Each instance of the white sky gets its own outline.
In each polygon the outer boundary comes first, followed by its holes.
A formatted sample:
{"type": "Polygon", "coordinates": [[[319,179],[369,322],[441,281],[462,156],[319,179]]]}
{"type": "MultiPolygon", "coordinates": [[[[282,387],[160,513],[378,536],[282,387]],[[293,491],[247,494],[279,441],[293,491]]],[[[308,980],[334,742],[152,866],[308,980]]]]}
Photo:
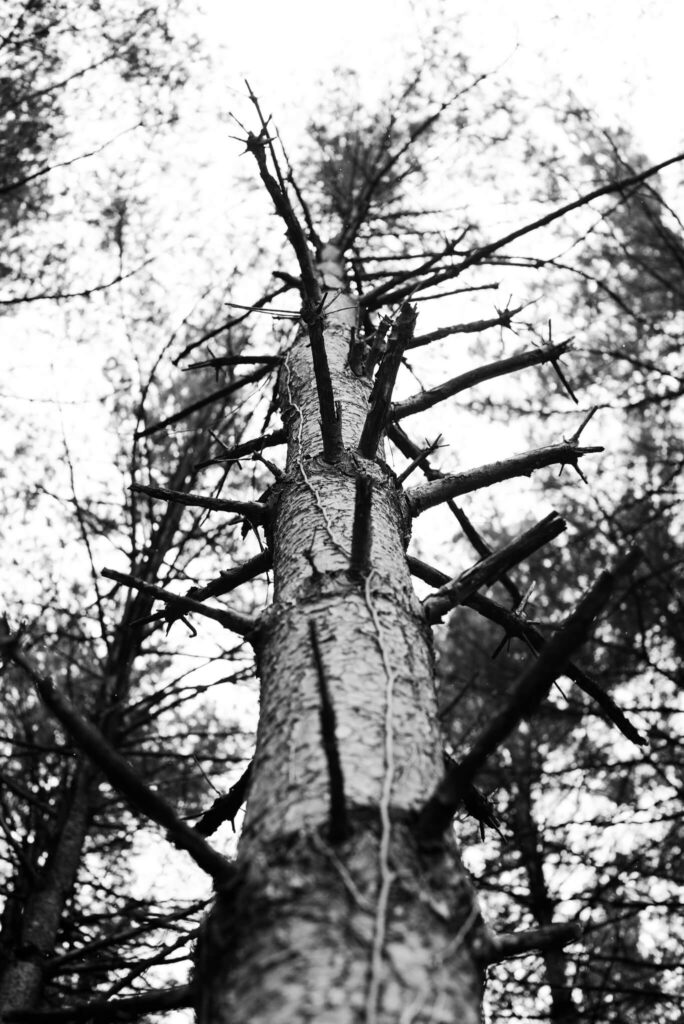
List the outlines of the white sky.
{"type": "MultiPolygon", "coordinates": [[[[677,115],[678,99],[684,90],[684,63],[680,54],[684,32],[684,3],[677,0],[536,0],[444,0],[444,10],[451,16],[463,15],[463,45],[476,67],[493,69],[505,62],[503,70],[519,88],[543,96],[545,85],[554,74],[609,123],[619,115],[629,123],[654,163],[676,151],[684,136],[682,121],[677,115]]],[[[228,48],[231,66],[225,70],[237,82],[246,73],[270,109],[291,103],[304,113],[315,107],[318,82],[336,65],[352,65],[362,73],[369,89],[380,88],[386,75],[401,69],[403,41],[419,38],[426,25],[426,4],[416,0],[347,0],[337,5],[315,0],[254,0],[250,3],[224,3],[219,0],[202,0],[215,40],[228,48]]]]}

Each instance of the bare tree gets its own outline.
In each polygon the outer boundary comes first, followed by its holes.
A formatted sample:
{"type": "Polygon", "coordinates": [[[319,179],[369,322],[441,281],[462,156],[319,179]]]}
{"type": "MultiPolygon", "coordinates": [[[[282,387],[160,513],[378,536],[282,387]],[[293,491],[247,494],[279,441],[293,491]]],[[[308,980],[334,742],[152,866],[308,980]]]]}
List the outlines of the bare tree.
{"type": "MultiPolygon", "coordinates": [[[[260,309],[295,320],[295,339],[261,363],[278,362],[275,404],[284,426],[216,454],[227,467],[242,457],[287,444],[285,467],[271,464],[275,482],[260,498],[204,496],[179,488],[145,487],[142,492],[165,503],[230,512],[264,535],[267,548],[257,568],[273,567],[273,601],[258,615],[202,603],[216,588],[178,599],[146,578],[106,570],[105,575],[167,604],[170,615],[181,611],[210,616],[253,644],[261,687],[261,709],[255,756],[249,773],[247,811],[235,863],[220,855],[204,838],[210,827],[192,829],[134,772],[101,729],[80,715],[48,675],[35,670],[12,632],[4,636],[5,655],[32,678],[43,700],[101,773],[141,812],[155,820],[214,879],[217,900],[200,933],[191,995],[202,1024],[223,1022],[379,1021],[479,1020],[485,966],[529,948],[544,949],[579,938],[577,924],[550,920],[529,933],[495,936],[487,926],[459,855],[450,823],[459,807],[479,807],[476,777],[524,717],[531,717],[563,670],[595,699],[623,731],[631,725],[599,686],[571,669],[571,658],[639,556],[632,552],[601,573],[567,617],[546,637],[487,722],[481,724],[446,769],[435,684],[431,628],[453,607],[467,602],[494,618],[502,612],[478,599],[478,593],[563,531],[565,523],[554,513],[461,573],[443,573],[406,555],[412,524],[420,515],[465,493],[557,466],[573,466],[602,448],[579,444],[586,418],[568,439],[463,472],[443,473],[429,459],[437,444],[415,445],[399,423],[476,384],[541,363],[556,369],[566,344],[519,352],[396,402],[392,393],[406,354],[454,334],[509,326],[518,311],[507,307],[492,317],[417,334],[417,303],[426,291],[455,281],[470,272],[514,242],[570,212],[648,178],[657,167],[610,182],[497,239],[463,250],[457,237],[407,262],[396,252],[379,284],[370,283],[359,232],[413,170],[413,161],[445,106],[405,125],[394,111],[379,136],[339,148],[340,172],[329,213],[336,226],[325,238],[253,95],[258,127],[244,138],[297,263],[279,277],[302,298],[299,312],[259,303],[260,309]],[[399,475],[388,466],[389,441],[406,461],[399,475]],[[413,590],[412,573],[434,588],[421,603],[413,590]],[[417,467],[425,470],[426,482],[404,486],[417,467]]],[[[131,1017],[190,998],[184,986],[180,991],[70,1009],[71,1019],[131,1017]]],[[[147,435],[183,418],[180,413],[144,428],[147,435]]],[[[206,400],[229,401],[231,391],[216,392],[206,400]]],[[[13,1013],[7,1020],[49,1019],[13,1013]]],[[[231,813],[247,787],[228,801],[231,813]]],[[[199,361],[220,367],[222,356],[199,361]]]]}

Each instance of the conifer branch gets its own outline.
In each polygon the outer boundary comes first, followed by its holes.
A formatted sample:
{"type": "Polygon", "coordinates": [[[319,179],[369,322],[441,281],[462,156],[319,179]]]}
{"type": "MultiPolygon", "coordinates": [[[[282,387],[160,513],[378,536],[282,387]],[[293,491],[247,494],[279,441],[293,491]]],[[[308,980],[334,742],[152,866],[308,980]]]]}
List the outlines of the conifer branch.
{"type": "Polygon", "coordinates": [[[271,370],[271,365],[261,365],[253,372],[235,380],[224,387],[215,391],[191,404],[183,409],[148,427],[136,432],[135,439],[151,436],[176,423],[177,423],[210,404],[228,397],[236,391],[245,386],[263,379],[271,370]]]}
{"type": "Polygon", "coordinates": [[[493,936],[490,948],[487,952],[486,963],[491,964],[500,962],[505,959],[526,954],[532,952],[542,952],[552,949],[560,949],[569,944],[581,940],[583,932],[582,924],[576,922],[562,922],[539,928],[493,936]]]}
{"type": "Polygon", "coordinates": [[[484,262],[500,250],[512,242],[550,224],[577,209],[584,207],[597,198],[624,190],[647,179],[666,167],[684,160],[684,152],[639,173],[595,189],[533,221],[483,246],[477,248],[459,262],[443,270],[438,270],[438,265],[455,251],[455,242],[448,242],[442,251],[429,258],[419,267],[398,274],[392,279],[372,290],[360,299],[360,304],[370,310],[377,309],[381,306],[395,304],[412,294],[416,276],[424,276],[430,269],[435,268],[434,276],[423,281],[421,286],[433,285],[457,277],[470,267],[484,262]],[[397,282],[407,282],[397,286],[397,282]]]}
{"type": "Polygon", "coordinates": [[[356,479],[354,514],[350,566],[350,573],[358,578],[366,578],[371,568],[372,524],[372,499],[373,483],[372,478],[365,475],[359,475],[356,479]]]}
{"type": "Polygon", "coordinates": [[[370,459],[375,459],[380,440],[388,419],[392,394],[405,348],[413,334],[416,320],[416,309],[408,303],[403,303],[396,324],[391,333],[387,350],[378,369],[370,401],[370,407],[363,427],[359,444],[359,452],[361,456],[370,459]]]}
{"type": "Polygon", "coordinates": [[[566,527],[565,522],[557,513],[553,512],[507,545],[477,563],[458,577],[450,581],[425,599],[424,608],[428,622],[433,623],[439,622],[448,611],[467,600],[474,592],[497,581],[500,577],[564,531],[566,527]]]}
{"type": "Polygon", "coordinates": [[[244,501],[210,497],[148,485],[138,484],[133,484],[130,489],[134,492],[143,494],[169,502],[197,508],[205,508],[209,510],[230,512],[242,516],[250,522],[256,524],[261,524],[265,521],[268,509],[264,502],[244,501]]]}
{"type": "Polygon", "coordinates": [[[61,694],[51,677],[39,674],[15,646],[8,655],[33,682],[43,702],[57,719],[78,747],[86,753],[115,789],[121,795],[146,817],[165,828],[169,839],[178,848],[186,851],[200,867],[218,881],[231,877],[233,870],[231,863],[211,847],[192,829],[181,820],[168,802],[144,783],[139,774],[110,743],[99,729],[80,715],[70,701],[61,694]]]}
{"type": "Polygon", "coordinates": [[[102,570],[102,576],[152,596],[185,613],[192,612],[214,620],[239,635],[247,637],[256,628],[256,620],[252,617],[236,611],[207,607],[198,600],[176,594],[161,587],[139,579],[131,575],[106,568],[102,570]]]}
{"type": "Polygon", "coordinates": [[[199,361],[181,368],[185,372],[202,368],[210,368],[219,369],[223,367],[246,364],[257,364],[274,368],[282,363],[282,358],[278,356],[221,356],[199,361]]]}
{"type": "Polygon", "coordinates": [[[205,837],[212,835],[224,821],[230,821],[235,832],[234,819],[246,799],[253,768],[253,761],[250,761],[243,773],[227,793],[217,797],[209,808],[203,814],[194,826],[196,832],[205,837]]]}
{"type": "Polygon", "coordinates": [[[405,493],[414,517],[426,510],[447,500],[499,482],[521,476],[529,476],[535,470],[553,465],[577,465],[579,458],[586,454],[598,453],[604,450],[602,446],[581,447],[571,442],[566,441],[517,455],[505,460],[489,464],[458,474],[446,475],[410,489],[405,493]]]}
{"type": "Polygon", "coordinates": [[[258,438],[245,441],[223,451],[222,455],[201,461],[195,466],[199,470],[212,465],[238,461],[243,458],[256,453],[260,453],[263,449],[277,446],[283,444],[287,441],[287,432],[285,428],[279,428],[269,434],[265,434],[258,438]]]}
{"type": "Polygon", "coordinates": [[[391,415],[394,421],[426,410],[446,399],[483,382],[516,372],[522,369],[550,362],[556,364],[559,356],[565,353],[570,345],[570,341],[565,341],[550,347],[529,349],[505,359],[497,360],[459,375],[431,389],[421,392],[393,405],[391,415]]]}
{"type": "Polygon", "coordinates": [[[3,1019],[10,1024],[84,1024],[133,1021],[147,1014],[189,1007],[193,1006],[198,994],[195,985],[178,985],[171,988],[147,991],[134,996],[117,999],[95,999],[90,1002],[54,1010],[11,1010],[5,1014],[3,1019]]]}
{"type": "MultiPolygon", "coordinates": [[[[223,595],[230,592],[244,583],[252,580],[262,573],[267,572],[272,566],[272,556],[270,551],[266,550],[232,569],[222,570],[218,577],[205,585],[192,587],[183,597],[202,602],[209,598],[223,595]]],[[[165,611],[137,620],[137,624],[166,620],[170,622],[184,614],[180,609],[175,611],[170,605],[165,611]]]]}
{"type": "MultiPolygon", "coordinates": [[[[476,611],[481,615],[504,629],[507,637],[516,637],[525,642],[532,651],[539,652],[548,641],[535,626],[514,612],[481,594],[476,593],[465,599],[464,604],[476,611]]],[[[608,720],[612,722],[626,738],[638,745],[644,745],[647,741],[629,720],[622,710],[600,684],[572,661],[569,661],[564,670],[565,675],[598,704],[608,720]]],[[[413,556],[408,556],[407,560],[412,574],[432,586],[439,587],[449,582],[448,575],[413,556]]]]}
{"type": "Polygon", "coordinates": [[[524,717],[534,712],[566,665],[573,652],[586,641],[593,623],[611,598],[619,578],[629,574],[641,558],[641,552],[634,550],[623,558],[612,571],[605,570],[578,604],[575,610],[543,647],[537,659],[524,670],[514,687],[507,705],[492,718],[463,759],[452,767],[438,785],[420,813],[417,826],[421,841],[430,844],[438,840],[448,827],[463,797],[464,788],[469,785],[488,759],[524,717]]]}
{"type": "Polygon", "coordinates": [[[416,337],[407,345],[407,350],[413,350],[455,334],[468,333],[480,333],[497,326],[504,327],[510,327],[513,318],[526,307],[522,305],[513,309],[506,309],[500,312],[496,317],[469,322],[438,329],[427,334],[416,337]]]}

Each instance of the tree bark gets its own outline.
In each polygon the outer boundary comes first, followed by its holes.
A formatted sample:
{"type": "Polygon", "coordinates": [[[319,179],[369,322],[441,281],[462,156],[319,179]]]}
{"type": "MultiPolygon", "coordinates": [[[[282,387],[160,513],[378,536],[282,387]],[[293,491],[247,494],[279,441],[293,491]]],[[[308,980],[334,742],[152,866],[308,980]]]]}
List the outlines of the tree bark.
{"type": "Polygon", "coordinates": [[[477,903],[453,846],[423,852],[414,838],[414,817],[442,774],[442,751],[435,698],[431,633],[413,589],[405,554],[411,522],[406,500],[383,459],[362,459],[356,451],[367,414],[371,382],[352,373],[347,360],[356,318],[355,301],[346,292],[340,253],[328,245],[318,268],[324,296],[324,337],[335,400],[341,403],[343,454],[335,463],[324,462],[317,391],[308,338],[302,331],[284,360],[279,386],[280,409],[288,431],[287,471],[272,492],[274,599],[263,618],[256,644],[261,685],[261,708],[249,801],[238,853],[238,882],[221,894],[204,928],[198,952],[201,1024],[288,1024],[313,1021],[329,1024],[480,1021],[481,974],[476,955],[484,939],[477,903]],[[333,741],[340,757],[349,834],[342,842],[332,842],[330,777],[321,725],[322,694],[329,698],[335,721],[333,741]],[[371,570],[364,578],[350,570],[356,483],[360,475],[371,479],[371,570]],[[318,654],[312,649],[312,622],[318,641],[318,654]]]}

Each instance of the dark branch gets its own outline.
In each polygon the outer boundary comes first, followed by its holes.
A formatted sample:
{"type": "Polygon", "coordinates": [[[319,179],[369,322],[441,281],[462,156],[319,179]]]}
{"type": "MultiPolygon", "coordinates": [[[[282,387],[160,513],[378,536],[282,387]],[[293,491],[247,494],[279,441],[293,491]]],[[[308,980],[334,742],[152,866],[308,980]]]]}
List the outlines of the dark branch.
{"type": "Polygon", "coordinates": [[[235,832],[234,819],[246,799],[252,772],[252,762],[250,762],[241,776],[226,794],[218,797],[195,825],[194,830],[205,837],[213,834],[223,822],[230,821],[235,832]]]}
{"type": "Polygon", "coordinates": [[[311,641],[317,675],[320,700],[320,716],[322,739],[328,769],[330,790],[330,809],[329,838],[332,843],[342,842],[348,835],[349,829],[344,788],[344,782],[336,734],[336,722],[335,713],[328,687],[320,647],[317,624],[314,620],[310,620],[309,625],[311,641]]]}
{"type": "Polygon", "coordinates": [[[477,563],[460,576],[450,581],[433,594],[428,596],[424,602],[426,617],[431,624],[442,620],[443,615],[459,604],[463,603],[476,591],[495,582],[504,574],[564,531],[566,527],[565,521],[556,513],[552,511],[548,516],[507,545],[477,563]]]}
{"type": "Polygon", "coordinates": [[[426,345],[454,334],[467,333],[480,333],[497,326],[510,327],[513,317],[523,310],[525,306],[520,306],[513,309],[506,309],[499,313],[497,317],[470,322],[439,329],[427,334],[414,338],[407,347],[407,351],[426,345]]]}
{"type": "MultiPolygon", "coordinates": [[[[192,587],[184,596],[196,601],[204,601],[209,598],[223,595],[230,592],[244,583],[269,570],[272,566],[272,557],[270,552],[266,550],[234,568],[223,570],[218,577],[202,587],[198,586],[192,587]]],[[[184,614],[179,608],[175,612],[171,604],[165,611],[148,617],[144,621],[149,622],[163,620],[173,621],[184,614]]]]}
{"type": "Polygon", "coordinates": [[[417,516],[427,509],[460,495],[509,479],[521,476],[529,476],[535,470],[553,465],[568,465],[576,466],[580,457],[584,455],[603,451],[602,446],[581,447],[571,442],[566,441],[517,455],[512,458],[483,466],[461,473],[442,477],[410,489],[406,493],[412,515],[417,516]]]}
{"type": "Polygon", "coordinates": [[[151,1013],[190,1007],[194,1004],[197,994],[195,987],[191,985],[181,985],[166,989],[145,992],[138,995],[121,999],[109,1000],[97,999],[90,1002],[57,1010],[14,1010],[5,1014],[4,1021],[25,1024],[89,1024],[89,1022],[132,1021],[151,1013]]]}
{"type": "Polygon", "coordinates": [[[335,402],[325,344],[322,311],[318,308],[303,313],[308,328],[311,352],[320,410],[324,458],[327,463],[334,463],[340,460],[344,450],[342,437],[340,405],[335,402]]]}
{"type": "Polygon", "coordinates": [[[494,936],[486,958],[486,964],[497,963],[508,958],[532,952],[541,952],[553,949],[560,949],[573,942],[577,942],[582,938],[583,930],[582,925],[577,922],[568,922],[553,924],[540,928],[494,936]]]}
{"type": "Polygon", "coordinates": [[[224,451],[221,456],[198,462],[196,468],[201,469],[211,465],[236,461],[249,455],[261,452],[265,448],[274,447],[287,442],[287,432],[285,428],[281,428],[263,436],[240,443],[231,448],[224,451]]]}
{"type": "Polygon", "coordinates": [[[373,482],[371,478],[361,474],[356,480],[355,501],[350,564],[350,572],[356,577],[365,579],[371,568],[372,526],[372,498],[373,482]]]}
{"type": "Polygon", "coordinates": [[[446,399],[483,382],[530,367],[550,362],[555,365],[559,357],[566,352],[570,344],[569,340],[550,347],[529,349],[505,359],[494,361],[461,374],[432,389],[419,393],[393,405],[391,414],[393,420],[397,421],[403,418],[426,410],[446,399]]]}
{"type": "Polygon", "coordinates": [[[192,507],[198,507],[216,511],[223,511],[241,515],[252,523],[260,524],[264,522],[267,514],[267,506],[260,502],[253,502],[209,497],[147,485],[135,484],[130,487],[132,491],[170,502],[192,507]]]}
{"type": "Polygon", "coordinates": [[[212,848],[192,829],[182,821],[165,799],[145,785],[137,771],[113,748],[102,732],[80,715],[71,703],[59,691],[50,677],[40,675],[20,652],[14,648],[10,656],[33,682],[42,700],[78,746],[90,757],[114,788],[140,812],[167,830],[168,838],[177,848],[185,850],[201,868],[217,880],[224,880],[232,875],[233,867],[225,858],[212,848]]]}
{"type": "Polygon", "coordinates": [[[213,619],[240,636],[248,636],[255,628],[256,622],[252,617],[236,611],[207,607],[197,600],[184,596],[175,594],[161,587],[146,582],[130,575],[105,568],[102,572],[102,576],[142,592],[163,601],[185,613],[194,612],[202,616],[213,619]]]}
{"type": "Polygon", "coordinates": [[[370,401],[370,406],[362,432],[359,444],[359,452],[364,458],[375,459],[379,442],[386,425],[391,405],[391,399],[397,375],[406,346],[413,335],[416,319],[416,310],[407,303],[403,303],[396,325],[391,332],[387,350],[378,369],[370,401]]]}
{"type": "Polygon", "coordinates": [[[573,652],[587,640],[593,623],[611,598],[619,578],[630,573],[640,558],[641,552],[632,551],[611,571],[604,571],[563,624],[547,642],[536,660],[524,670],[514,687],[507,705],[493,717],[473,744],[467,755],[449,771],[430,797],[419,816],[418,829],[421,839],[428,844],[437,841],[448,827],[456,810],[463,799],[463,788],[471,783],[485,763],[523,718],[533,713],[538,705],[547,695],[551,686],[564,669],[573,652]]]}
{"type": "MultiPolygon", "coordinates": [[[[535,626],[518,615],[481,594],[473,594],[464,603],[484,617],[502,627],[506,632],[506,637],[516,637],[525,642],[528,647],[534,651],[540,651],[548,641],[535,626]]],[[[565,675],[597,703],[611,722],[631,741],[639,745],[644,745],[647,741],[632,724],[610,695],[604,691],[600,684],[570,660],[564,671],[565,675]]],[[[449,577],[444,573],[412,556],[408,556],[408,563],[412,574],[430,585],[437,587],[449,582],[449,577]]]]}
{"type": "Polygon", "coordinates": [[[183,372],[203,368],[210,368],[219,369],[219,368],[245,364],[259,364],[265,366],[274,367],[280,365],[282,361],[281,357],[275,356],[223,356],[221,357],[215,357],[190,364],[182,368],[183,372]]]}
{"type": "Polygon", "coordinates": [[[377,287],[361,298],[360,303],[370,309],[376,309],[383,305],[395,304],[413,293],[415,276],[423,276],[434,267],[436,271],[433,277],[423,282],[423,286],[455,278],[472,266],[483,262],[508,244],[549,224],[601,197],[616,192],[645,180],[666,167],[684,160],[684,154],[680,154],[640,173],[598,188],[528,224],[484,246],[476,248],[460,262],[439,272],[436,269],[442,260],[454,253],[455,243],[450,242],[438,253],[413,270],[403,272],[384,284],[377,287]],[[407,282],[397,287],[399,281],[407,282]]]}
{"type": "Polygon", "coordinates": [[[222,388],[215,391],[163,420],[136,433],[135,438],[150,436],[186,418],[206,406],[229,396],[241,388],[251,383],[257,382],[271,372],[271,365],[261,365],[257,370],[234,381],[222,388]]]}

